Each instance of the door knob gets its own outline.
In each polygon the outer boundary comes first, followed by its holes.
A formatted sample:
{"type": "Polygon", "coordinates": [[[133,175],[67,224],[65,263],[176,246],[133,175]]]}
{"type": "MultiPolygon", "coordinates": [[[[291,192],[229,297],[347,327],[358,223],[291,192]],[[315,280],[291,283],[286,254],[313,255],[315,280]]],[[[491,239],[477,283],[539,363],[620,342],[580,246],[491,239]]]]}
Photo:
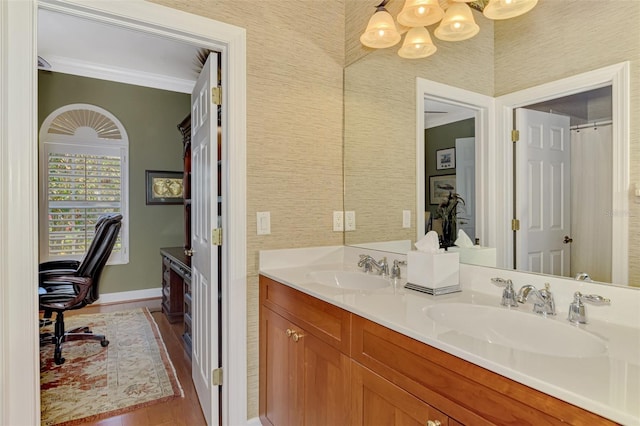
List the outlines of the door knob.
{"type": "Polygon", "coordinates": [[[564,242],[564,244],[568,244],[573,242],[573,239],[572,238],[568,236],[564,236],[563,244],[564,242]]]}
{"type": "Polygon", "coordinates": [[[286,332],[285,331],[287,337],[291,337],[294,333],[295,332],[291,329],[287,329],[286,332]]]}
{"type": "Polygon", "coordinates": [[[426,424],[426,426],[441,426],[441,422],[439,420],[431,421],[433,420],[428,420],[426,424]]]}
{"type": "Polygon", "coordinates": [[[299,334],[296,332],[297,333],[293,333],[292,337],[293,341],[297,343],[303,336],[302,334],[299,334]]]}

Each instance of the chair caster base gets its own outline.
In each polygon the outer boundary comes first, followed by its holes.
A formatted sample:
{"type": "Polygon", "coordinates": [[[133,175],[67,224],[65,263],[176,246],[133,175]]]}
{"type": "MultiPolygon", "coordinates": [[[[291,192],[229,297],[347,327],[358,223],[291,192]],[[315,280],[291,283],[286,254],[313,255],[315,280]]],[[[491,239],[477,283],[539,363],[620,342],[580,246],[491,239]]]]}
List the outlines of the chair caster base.
{"type": "Polygon", "coordinates": [[[105,340],[101,340],[100,343],[102,347],[107,347],[109,344],[110,343],[109,340],[103,339],[105,340]]]}

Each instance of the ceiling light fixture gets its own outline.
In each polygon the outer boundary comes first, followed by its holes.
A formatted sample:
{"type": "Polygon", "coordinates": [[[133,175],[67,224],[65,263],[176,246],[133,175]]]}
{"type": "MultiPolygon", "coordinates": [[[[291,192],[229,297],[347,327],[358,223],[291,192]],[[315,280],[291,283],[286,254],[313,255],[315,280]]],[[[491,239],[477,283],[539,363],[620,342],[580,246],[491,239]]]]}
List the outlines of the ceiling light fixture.
{"type": "Polygon", "coordinates": [[[404,6],[397,16],[399,30],[391,15],[385,7],[390,0],[384,0],[377,7],[360,39],[362,44],[371,48],[385,48],[394,46],[402,39],[402,33],[407,33],[402,46],[398,52],[399,56],[411,59],[422,58],[432,55],[437,50],[426,27],[441,22],[433,33],[437,38],[444,41],[462,41],[471,38],[481,30],[474,20],[471,8],[481,11],[485,17],[494,20],[509,19],[523,14],[529,11],[537,4],[538,0],[406,0],[404,6]]]}

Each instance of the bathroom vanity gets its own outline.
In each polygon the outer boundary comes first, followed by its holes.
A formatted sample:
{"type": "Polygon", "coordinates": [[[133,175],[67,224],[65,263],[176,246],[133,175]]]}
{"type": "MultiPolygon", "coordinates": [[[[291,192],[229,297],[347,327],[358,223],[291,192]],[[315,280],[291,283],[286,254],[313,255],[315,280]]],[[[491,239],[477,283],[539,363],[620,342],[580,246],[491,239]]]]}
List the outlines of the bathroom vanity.
{"type": "MultiPolygon", "coordinates": [[[[639,345],[620,350],[618,342],[640,337],[636,329],[601,323],[595,319],[592,328],[565,325],[566,309],[559,309],[558,318],[546,319],[529,312],[531,305],[524,305],[518,313],[499,306],[501,289],[495,288],[495,294],[479,292],[469,286],[459,293],[442,296],[429,296],[404,289],[402,279],[380,288],[378,276],[367,276],[374,284],[370,290],[368,280],[352,281],[358,272],[346,253],[341,260],[312,249],[308,264],[287,252],[288,262],[261,259],[260,292],[260,418],[263,424],[347,424],[358,425],[375,424],[468,425],[501,424],[640,424],[638,403],[640,376],[639,345]],[[481,332],[491,320],[518,326],[521,319],[543,329],[547,323],[536,321],[555,321],[547,333],[569,333],[559,339],[573,341],[573,332],[578,333],[574,345],[564,345],[550,336],[545,347],[546,336],[531,336],[532,346],[526,347],[528,339],[513,343],[496,341],[481,332]],[[346,287],[324,282],[320,271],[340,272],[335,276],[349,278],[346,287]]],[[[462,270],[461,283],[470,272],[462,270]]]]}

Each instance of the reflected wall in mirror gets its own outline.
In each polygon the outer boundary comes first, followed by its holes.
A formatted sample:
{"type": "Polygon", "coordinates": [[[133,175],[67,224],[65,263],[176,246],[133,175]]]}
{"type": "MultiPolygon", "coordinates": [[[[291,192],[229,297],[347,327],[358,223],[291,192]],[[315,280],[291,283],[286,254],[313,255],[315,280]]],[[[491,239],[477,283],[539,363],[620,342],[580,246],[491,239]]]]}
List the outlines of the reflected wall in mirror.
{"type": "MultiPolygon", "coordinates": [[[[345,244],[408,239],[415,241],[422,218],[417,199],[416,183],[418,178],[416,141],[419,136],[415,88],[416,76],[493,97],[497,97],[628,60],[630,64],[630,98],[629,173],[630,188],[626,188],[627,210],[614,213],[629,218],[628,234],[623,236],[628,246],[628,284],[640,285],[640,241],[634,235],[640,235],[640,204],[633,195],[633,185],[640,185],[640,100],[637,95],[640,84],[640,29],[636,24],[640,19],[640,1],[623,0],[613,3],[586,0],[581,2],[565,1],[541,2],[529,13],[512,20],[491,22],[474,12],[475,17],[482,29],[478,36],[463,43],[450,44],[436,41],[438,54],[422,60],[407,60],[399,58],[393,48],[370,52],[358,45],[357,39],[366,25],[368,2],[347,2],[347,66],[345,70],[345,136],[344,140],[345,210],[355,210],[358,218],[356,231],[345,233],[345,244]],[[412,228],[402,228],[402,210],[412,209],[412,228]]],[[[476,183],[488,199],[480,202],[480,228],[494,220],[497,230],[486,225],[481,243],[490,245],[495,230],[494,243],[507,239],[511,232],[508,228],[513,209],[508,205],[494,205],[491,201],[497,191],[504,191],[513,186],[503,184],[506,152],[495,149],[500,144],[509,142],[493,136],[485,151],[486,165],[501,172],[489,179],[485,177],[476,183]]],[[[497,258],[502,267],[513,267],[513,250],[505,250],[497,258]]]]}

